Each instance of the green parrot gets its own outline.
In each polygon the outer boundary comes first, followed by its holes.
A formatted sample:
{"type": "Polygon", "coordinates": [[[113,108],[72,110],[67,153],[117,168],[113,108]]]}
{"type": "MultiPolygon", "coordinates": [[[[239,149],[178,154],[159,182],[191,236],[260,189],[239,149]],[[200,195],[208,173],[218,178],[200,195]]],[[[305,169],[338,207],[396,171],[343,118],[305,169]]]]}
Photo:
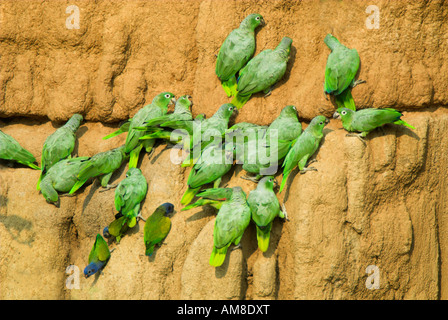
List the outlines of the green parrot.
{"type": "Polygon", "coordinates": [[[151,104],[145,106],[138,111],[132,119],[129,128],[124,151],[130,154],[129,168],[137,167],[140,150],[145,147],[147,153],[151,152],[153,145],[154,147],[155,140],[140,141],[139,138],[145,135],[145,131],[134,129],[137,127],[141,127],[148,121],[154,118],[157,118],[167,114],[169,104],[175,101],[175,95],[169,92],[164,92],[157,95],[153,100],[151,104]]]}
{"type": "Polygon", "coordinates": [[[104,268],[110,258],[111,254],[107,243],[101,235],[97,234],[93,247],[89,255],[88,260],[89,264],[85,267],[84,272],[85,277],[87,278],[96,273],[104,268]]]}
{"type": "Polygon", "coordinates": [[[359,55],[356,49],[349,49],[343,45],[332,35],[328,34],[325,38],[324,41],[331,51],[328,57],[325,71],[324,92],[325,95],[329,94],[335,96],[335,101],[338,107],[345,107],[356,111],[356,107],[350,90],[357,85],[366,81],[360,80],[354,80],[360,65],[360,60],[359,55]]]}
{"type": "Polygon", "coordinates": [[[362,138],[366,137],[369,132],[388,123],[393,123],[398,125],[402,125],[415,130],[415,128],[400,118],[404,115],[400,112],[391,108],[386,108],[382,109],[372,108],[364,109],[356,111],[346,108],[338,108],[336,112],[334,113],[333,118],[337,119],[341,119],[343,128],[349,132],[361,132],[358,134],[347,134],[351,136],[356,136],[362,140],[365,143],[362,138]]]}
{"type": "Polygon", "coordinates": [[[27,150],[22,147],[14,138],[7,134],[6,134],[0,130],[0,159],[9,160],[14,161],[27,166],[31,168],[37,170],[41,168],[34,164],[36,161],[35,157],[27,150]]]}
{"type": "Polygon", "coordinates": [[[297,139],[287,154],[282,166],[283,168],[283,177],[280,188],[281,193],[287,181],[289,175],[294,168],[298,166],[301,173],[312,170],[317,170],[312,167],[306,168],[308,160],[317,150],[323,135],[323,130],[325,126],[329,121],[328,119],[323,116],[318,116],[313,118],[309,125],[297,139]]]}
{"type": "MultiPolygon", "coordinates": [[[[182,148],[185,150],[191,150],[191,143],[190,136],[188,132],[193,129],[194,125],[200,126],[199,123],[204,119],[204,115],[200,114],[193,120],[188,120],[184,121],[182,125],[184,125],[189,128],[188,130],[182,129],[176,130],[176,131],[170,128],[153,127],[148,130],[146,135],[140,138],[140,140],[157,139],[165,140],[167,142],[171,144],[182,144],[182,148]],[[152,131],[152,133],[147,133],[152,131]]],[[[168,121],[165,123],[169,123],[172,121],[168,121]]]]}
{"type": "Polygon", "coordinates": [[[264,134],[252,135],[242,143],[236,143],[236,152],[235,157],[238,164],[242,164],[242,169],[256,176],[252,176],[247,175],[241,178],[256,182],[264,175],[272,175],[281,163],[291,147],[293,141],[298,138],[302,131],[302,126],[298,119],[296,107],[289,105],[282,109],[279,116],[275,119],[267,129],[264,134]],[[277,155],[270,154],[275,151],[277,155]],[[265,148],[265,150],[260,150],[260,148],[265,148]]]}
{"type": "Polygon", "coordinates": [[[41,174],[37,183],[37,190],[40,190],[40,182],[48,170],[59,161],[71,156],[72,153],[75,146],[76,138],[76,133],[83,119],[82,115],[78,114],[74,114],[65,125],[58,129],[45,140],[42,151],[41,162],[41,174]]]}
{"type": "Polygon", "coordinates": [[[238,28],[233,30],[227,37],[222,44],[217,57],[215,72],[219,79],[228,97],[235,95],[237,84],[236,75],[241,68],[247,63],[254,54],[256,45],[255,36],[255,29],[259,26],[265,24],[262,15],[254,13],[248,16],[243,20],[238,28]]]}
{"type": "Polygon", "coordinates": [[[128,157],[125,152],[125,145],[114,149],[99,153],[93,156],[88,160],[84,164],[77,176],[78,181],[75,184],[70,191],[69,194],[72,194],[77,191],[80,187],[86,183],[88,179],[100,176],[101,183],[102,187],[107,188],[111,187],[107,184],[112,176],[113,172],[117,170],[128,157]]]}
{"type": "Polygon", "coordinates": [[[118,244],[121,240],[122,236],[126,233],[129,228],[127,221],[128,218],[125,216],[120,216],[103,229],[103,236],[108,239],[114,237],[118,244]]]}
{"type": "Polygon", "coordinates": [[[240,245],[240,241],[246,228],[249,225],[251,217],[251,211],[246,199],[246,195],[240,187],[234,187],[230,198],[223,203],[217,214],[214,226],[213,237],[214,246],[209,261],[209,265],[216,267],[221,266],[225,259],[229,247],[233,242],[238,248],[240,245]]]}
{"type": "Polygon", "coordinates": [[[144,228],[144,232],[145,254],[148,256],[152,255],[155,245],[161,245],[161,242],[165,239],[169,232],[171,227],[171,219],[167,216],[174,211],[174,205],[170,203],[164,203],[158,207],[150,217],[146,220],[144,228]]]}
{"type": "Polygon", "coordinates": [[[273,176],[264,176],[259,182],[256,189],[250,192],[247,201],[252,213],[252,219],[256,225],[258,247],[263,252],[267,251],[269,244],[272,225],[274,218],[278,216],[287,219],[287,214],[283,205],[283,212],[280,208],[280,205],[276,195],[275,196],[274,188],[277,184],[273,176]]]}
{"type": "Polygon", "coordinates": [[[221,207],[224,201],[230,198],[232,192],[232,188],[211,188],[197,194],[198,200],[195,202],[185,207],[180,211],[184,211],[201,206],[209,205],[219,210],[221,207]]]}
{"type": "Polygon", "coordinates": [[[181,200],[181,205],[188,205],[204,185],[210,183],[214,182],[214,188],[218,187],[223,176],[232,169],[233,161],[233,152],[226,149],[224,144],[223,146],[221,142],[216,142],[209,145],[202,151],[201,155],[192,168],[189,175],[187,183],[188,187],[181,200]]]}
{"type": "Polygon", "coordinates": [[[243,107],[245,103],[249,100],[252,94],[262,91],[267,95],[269,95],[273,87],[284,75],[286,71],[289,58],[292,41],[292,39],[288,37],[284,37],[279,44],[274,50],[270,49],[264,50],[248,62],[246,66],[240,70],[237,86],[237,93],[231,102],[239,109],[243,107]]]}
{"type": "MultiPolygon", "coordinates": [[[[179,120],[182,121],[188,121],[193,119],[191,111],[192,101],[190,100],[192,96],[186,95],[182,96],[176,101],[173,113],[167,114],[150,120],[145,122],[144,126],[140,127],[136,127],[137,130],[142,130],[146,131],[150,127],[156,127],[166,122],[179,120]]],[[[139,139],[143,141],[143,136],[139,139]]]]}
{"type": "Polygon", "coordinates": [[[213,116],[207,119],[200,121],[170,121],[162,124],[161,127],[168,127],[174,130],[181,130],[189,134],[189,139],[184,140],[184,148],[191,153],[185,160],[183,166],[189,166],[193,165],[199,156],[200,152],[209,144],[214,142],[218,136],[220,141],[222,141],[222,137],[228,128],[228,124],[232,116],[237,110],[234,105],[227,103],[220,106],[213,116]],[[192,152],[193,157],[190,156],[192,152]]]}
{"type": "Polygon", "coordinates": [[[130,168],[126,174],[126,178],[120,182],[115,190],[115,208],[120,214],[126,217],[126,221],[125,222],[128,226],[130,228],[134,227],[137,221],[137,217],[140,216],[140,205],[146,196],[148,186],[146,179],[139,168],[130,168]]]}
{"type": "Polygon", "coordinates": [[[269,140],[270,132],[276,130],[278,134],[277,135],[278,140],[284,140],[291,141],[297,138],[301,134],[302,130],[302,126],[298,118],[297,111],[296,107],[292,105],[288,105],[282,109],[279,116],[274,120],[268,128],[266,135],[267,142],[269,140]]]}
{"type": "Polygon", "coordinates": [[[58,192],[68,193],[78,180],[77,176],[84,165],[90,158],[88,157],[77,157],[75,158],[69,158],[59,161],[50,168],[40,182],[41,193],[48,203],[54,204],[59,208],[59,199],[58,192]]]}

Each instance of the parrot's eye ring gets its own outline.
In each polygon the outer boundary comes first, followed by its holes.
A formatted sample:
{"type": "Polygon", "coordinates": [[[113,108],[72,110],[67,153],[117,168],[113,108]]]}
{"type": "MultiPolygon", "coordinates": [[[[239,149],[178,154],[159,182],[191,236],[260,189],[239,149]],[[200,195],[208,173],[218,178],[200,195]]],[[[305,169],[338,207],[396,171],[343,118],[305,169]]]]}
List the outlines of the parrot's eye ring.
{"type": "Polygon", "coordinates": [[[257,15],[256,20],[260,20],[260,17],[258,16],[257,15]]]}
{"type": "Polygon", "coordinates": [[[323,125],[323,122],[320,122],[319,125],[323,125]]]}
{"type": "Polygon", "coordinates": [[[297,107],[293,106],[293,109],[296,110],[296,108],[297,107]]]}
{"type": "Polygon", "coordinates": [[[342,111],[341,114],[342,115],[346,115],[348,113],[346,111],[342,111]]]}
{"type": "Polygon", "coordinates": [[[172,96],[170,94],[166,94],[165,97],[166,98],[170,98],[172,96]]]}

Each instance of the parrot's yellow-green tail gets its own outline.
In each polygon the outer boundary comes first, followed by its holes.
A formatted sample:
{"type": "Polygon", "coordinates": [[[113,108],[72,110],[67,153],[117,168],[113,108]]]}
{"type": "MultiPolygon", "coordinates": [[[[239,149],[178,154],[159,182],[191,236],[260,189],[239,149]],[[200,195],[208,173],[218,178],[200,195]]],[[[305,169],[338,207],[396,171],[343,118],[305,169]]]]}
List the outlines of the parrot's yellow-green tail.
{"type": "Polygon", "coordinates": [[[144,145],[140,144],[130,152],[130,156],[128,168],[137,168],[139,156],[140,152],[144,145]]]}
{"type": "Polygon", "coordinates": [[[77,191],[80,187],[82,187],[87,180],[87,179],[83,180],[78,180],[72,188],[69,193],[70,195],[77,191]]]}
{"type": "Polygon", "coordinates": [[[201,187],[193,188],[188,187],[181,200],[181,204],[185,206],[186,205],[190,204],[190,203],[198,192],[200,191],[201,187]]]}
{"type": "Polygon", "coordinates": [[[251,96],[250,94],[246,96],[241,96],[241,95],[237,93],[232,100],[231,103],[236,106],[238,110],[242,108],[250,98],[251,96]]]}
{"type": "Polygon", "coordinates": [[[42,169],[38,166],[32,163],[27,163],[28,166],[33,169],[37,170],[41,170],[42,169]]]}
{"type": "Polygon", "coordinates": [[[356,111],[356,106],[353,97],[351,93],[351,88],[349,87],[339,95],[335,96],[335,101],[339,109],[340,108],[346,108],[356,111]]]}
{"type": "Polygon", "coordinates": [[[394,124],[401,125],[408,127],[414,130],[415,130],[415,127],[414,127],[403,120],[399,119],[401,120],[399,120],[395,122],[394,123],[394,124]]]}
{"type": "Polygon", "coordinates": [[[136,224],[137,221],[135,217],[133,217],[127,221],[127,224],[129,228],[133,228],[136,224]]]}
{"type": "Polygon", "coordinates": [[[36,189],[38,191],[40,191],[41,190],[40,185],[41,181],[43,177],[43,174],[42,171],[37,182],[36,189]]]}
{"type": "Polygon", "coordinates": [[[152,245],[148,245],[147,247],[146,245],[145,255],[147,256],[151,256],[153,254],[154,248],[156,246],[152,245]]]}
{"type": "Polygon", "coordinates": [[[103,138],[101,139],[106,140],[121,134],[121,133],[126,132],[120,129],[116,131],[115,131],[108,135],[103,137],[103,138]]]}
{"type": "Polygon", "coordinates": [[[284,187],[285,186],[288,179],[288,177],[290,173],[291,172],[286,172],[288,173],[284,173],[283,176],[279,191],[279,193],[281,193],[284,187]]]}
{"type": "Polygon", "coordinates": [[[219,248],[213,247],[213,250],[210,257],[209,263],[211,266],[218,267],[222,265],[225,259],[227,253],[228,247],[229,247],[231,243],[228,244],[228,245],[222,248],[219,248]]]}
{"type": "Polygon", "coordinates": [[[237,81],[235,76],[232,76],[230,79],[221,83],[223,88],[226,93],[228,97],[232,97],[236,95],[237,93],[237,81]]]}
{"type": "Polygon", "coordinates": [[[169,139],[170,137],[170,132],[164,131],[157,131],[146,135],[139,138],[139,140],[143,140],[158,139],[169,139]]]}
{"type": "Polygon", "coordinates": [[[269,246],[270,238],[270,233],[272,226],[272,222],[263,228],[258,227],[260,226],[256,226],[257,234],[258,247],[262,252],[266,252],[269,246]]]}

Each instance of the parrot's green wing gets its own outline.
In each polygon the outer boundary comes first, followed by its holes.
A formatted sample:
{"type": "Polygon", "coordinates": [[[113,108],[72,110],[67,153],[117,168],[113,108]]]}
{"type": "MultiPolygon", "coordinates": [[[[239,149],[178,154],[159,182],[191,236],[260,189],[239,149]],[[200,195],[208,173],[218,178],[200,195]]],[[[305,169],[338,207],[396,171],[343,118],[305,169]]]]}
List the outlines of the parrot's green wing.
{"type": "Polygon", "coordinates": [[[102,175],[107,175],[112,173],[120,167],[126,157],[123,151],[124,146],[118,148],[99,153],[90,158],[90,160],[86,161],[82,168],[77,176],[78,181],[68,193],[72,194],[82,186],[88,179],[102,175]]]}
{"type": "Polygon", "coordinates": [[[108,229],[109,234],[116,238],[116,242],[120,242],[121,238],[126,232],[129,228],[127,223],[127,217],[123,216],[119,217],[121,218],[116,219],[109,224],[108,229]]]}
{"type": "Polygon", "coordinates": [[[222,205],[222,201],[217,200],[205,199],[199,199],[194,203],[187,206],[182,209],[181,210],[181,211],[185,211],[201,206],[209,205],[217,209],[220,209],[222,205]]]}
{"type": "Polygon", "coordinates": [[[165,239],[169,232],[171,228],[171,221],[168,217],[164,216],[164,212],[162,209],[158,208],[148,219],[145,224],[144,229],[144,241],[146,248],[145,255],[151,255],[154,249],[154,245],[161,243],[165,239]]]}
{"type": "Polygon", "coordinates": [[[129,222],[129,227],[133,227],[136,218],[139,212],[140,204],[146,196],[147,190],[147,183],[145,178],[141,172],[139,168],[131,168],[128,172],[127,177],[120,182],[115,191],[115,209],[128,218],[129,222]]]}
{"type": "Polygon", "coordinates": [[[217,160],[214,163],[213,159],[205,159],[201,157],[193,168],[193,174],[190,175],[187,184],[192,188],[196,188],[205,184],[212,182],[221,177],[228,172],[232,168],[232,164],[223,163],[218,160],[215,155],[213,158],[217,160]]]}
{"type": "Polygon", "coordinates": [[[358,71],[360,63],[358,52],[354,49],[349,49],[341,45],[335,48],[330,54],[328,58],[326,67],[324,88],[326,93],[337,95],[341,94],[344,91],[351,85],[358,71]]]}
{"type": "Polygon", "coordinates": [[[218,54],[215,70],[216,74],[221,81],[227,96],[232,96],[236,94],[236,89],[237,83],[235,74],[247,63],[252,56],[255,50],[255,41],[254,32],[250,30],[236,29],[231,32],[222,45],[218,54]]]}
{"type": "Polygon", "coordinates": [[[253,54],[255,50],[255,44],[254,31],[239,28],[232,31],[225,40],[222,45],[218,54],[215,70],[218,77],[221,81],[227,81],[239,71],[247,62],[253,54]]]}
{"type": "Polygon", "coordinates": [[[231,197],[232,193],[232,188],[212,188],[205,190],[198,194],[196,196],[204,198],[208,199],[224,201],[229,199],[231,197]]]}
{"type": "Polygon", "coordinates": [[[42,151],[41,162],[41,174],[37,183],[37,190],[40,190],[40,181],[49,169],[58,162],[71,156],[75,146],[76,138],[76,133],[83,119],[81,115],[75,113],[65,125],[58,129],[45,140],[42,151]]]}
{"type": "Polygon", "coordinates": [[[188,120],[187,121],[183,120],[172,120],[174,121],[169,121],[165,122],[160,125],[161,127],[165,127],[170,128],[174,130],[186,130],[191,136],[193,133],[193,125],[194,121],[188,120]]]}
{"type": "Polygon", "coordinates": [[[198,200],[194,203],[183,208],[181,211],[185,211],[197,207],[201,206],[210,205],[218,209],[220,209],[224,201],[228,200],[231,196],[232,192],[232,188],[211,188],[197,194],[197,197],[203,198],[198,200]]]}
{"type": "Polygon", "coordinates": [[[75,136],[72,134],[66,132],[57,130],[57,131],[47,138],[43,146],[41,164],[43,174],[53,165],[59,161],[66,158],[71,155],[75,145],[75,136]]]}
{"type": "Polygon", "coordinates": [[[79,114],[75,114],[69,119],[65,125],[59,128],[45,140],[43,147],[42,152],[41,162],[42,174],[45,174],[48,169],[56,163],[70,156],[75,146],[76,137],[76,133],[83,119],[83,117],[79,114]]]}
{"type": "Polygon", "coordinates": [[[36,161],[35,157],[27,150],[22,147],[14,138],[0,131],[0,159],[10,160],[15,161],[36,170],[40,170],[40,167],[34,164],[36,161]]]}
{"type": "Polygon", "coordinates": [[[91,251],[89,255],[88,261],[89,263],[93,262],[102,261],[102,262],[107,261],[110,257],[110,251],[107,243],[104,239],[100,234],[97,234],[95,242],[91,251]]]}

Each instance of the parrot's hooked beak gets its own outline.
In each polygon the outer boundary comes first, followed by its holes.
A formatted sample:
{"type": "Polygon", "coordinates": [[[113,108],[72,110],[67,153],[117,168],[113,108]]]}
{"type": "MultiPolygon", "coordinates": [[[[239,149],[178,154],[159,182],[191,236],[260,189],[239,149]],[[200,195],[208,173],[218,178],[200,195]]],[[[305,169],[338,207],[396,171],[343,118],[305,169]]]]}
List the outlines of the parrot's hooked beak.
{"type": "Polygon", "coordinates": [[[326,117],[325,124],[327,124],[331,121],[327,118],[326,117]]]}
{"type": "Polygon", "coordinates": [[[171,103],[169,104],[175,104],[177,100],[176,99],[174,96],[171,100],[171,103]]]}
{"type": "Polygon", "coordinates": [[[336,111],[333,115],[333,119],[341,119],[340,114],[336,111]]]}
{"type": "Polygon", "coordinates": [[[276,179],[272,180],[274,181],[274,188],[278,188],[279,186],[279,185],[276,179]]]}
{"type": "Polygon", "coordinates": [[[266,24],[265,20],[262,18],[260,21],[261,26],[265,26],[266,24]]]}

